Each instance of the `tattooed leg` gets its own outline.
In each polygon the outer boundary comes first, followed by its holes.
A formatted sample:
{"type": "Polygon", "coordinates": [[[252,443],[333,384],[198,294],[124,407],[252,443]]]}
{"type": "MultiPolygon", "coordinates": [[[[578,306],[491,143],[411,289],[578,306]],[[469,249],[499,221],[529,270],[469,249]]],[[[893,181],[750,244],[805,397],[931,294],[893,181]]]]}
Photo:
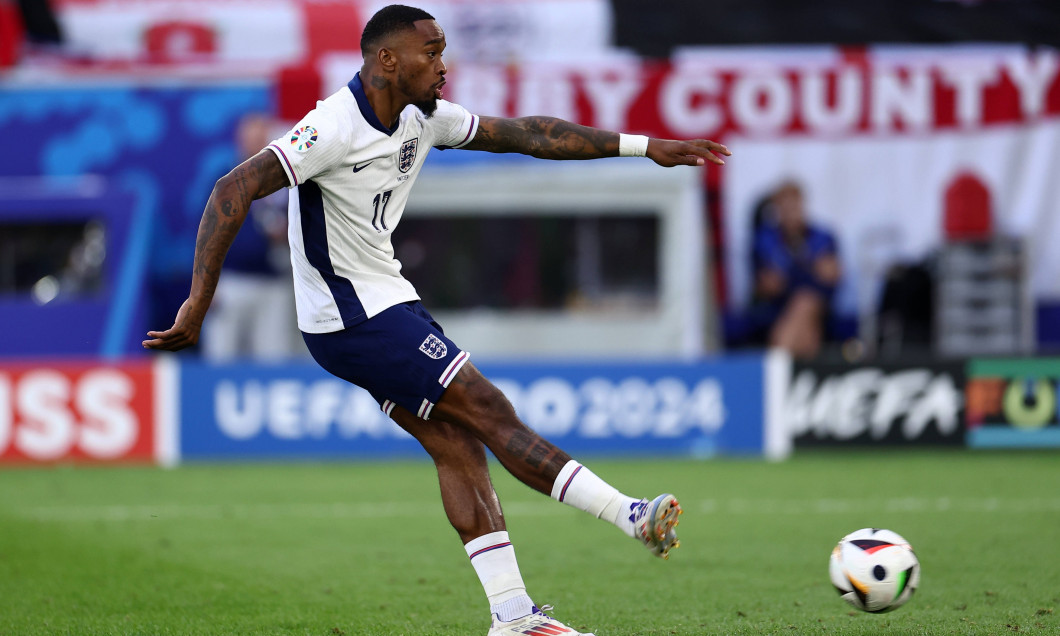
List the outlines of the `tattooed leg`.
{"type": "Polygon", "coordinates": [[[545,494],[551,494],[552,487],[560,471],[571,459],[569,455],[543,438],[520,421],[510,403],[500,391],[480,374],[471,363],[466,363],[431,413],[432,418],[455,424],[469,431],[485,444],[511,474],[527,485],[545,494]]]}
{"type": "MultiPolygon", "coordinates": [[[[676,534],[672,531],[681,508],[672,495],[663,494],[650,501],[625,495],[526,426],[518,419],[511,405],[499,390],[485,378],[468,362],[462,368],[431,413],[432,420],[441,419],[439,426],[455,426],[468,432],[487,446],[511,474],[527,485],[552,498],[613,524],[628,536],[637,537],[655,554],[664,558],[677,543],[676,534]]],[[[465,498],[465,504],[477,510],[483,505],[465,498]]],[[[443,441],[446,447],[459,445],[456,438],[443,441]]],[[[459,464],[472,464],[473,457],[469,455],[459,464]]]]}

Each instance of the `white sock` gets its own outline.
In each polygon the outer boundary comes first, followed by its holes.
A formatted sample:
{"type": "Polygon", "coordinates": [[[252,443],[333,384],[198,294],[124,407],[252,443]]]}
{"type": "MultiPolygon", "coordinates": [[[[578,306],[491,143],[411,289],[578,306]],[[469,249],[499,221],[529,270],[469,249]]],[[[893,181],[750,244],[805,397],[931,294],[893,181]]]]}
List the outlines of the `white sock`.
{"type": "Polygon", "coordinates": [[[494,532],[477,538],[465,544],[465,549],[478,576],[491,606],[491,613],[497,615],[499,620],[507,622],[530,614],[533,610],[534,605],[527,593],[518,566],[514,550],[507,532],[494,532]]]}
{"type": "Polygon", "coordinates": [[[555,499],[610,522],[631,537],[635,536],[631,514],[639,500],[626,496],[602,480],[586,467],[571,459],[561,470],[553,486],[551,496],[555,499]]]}

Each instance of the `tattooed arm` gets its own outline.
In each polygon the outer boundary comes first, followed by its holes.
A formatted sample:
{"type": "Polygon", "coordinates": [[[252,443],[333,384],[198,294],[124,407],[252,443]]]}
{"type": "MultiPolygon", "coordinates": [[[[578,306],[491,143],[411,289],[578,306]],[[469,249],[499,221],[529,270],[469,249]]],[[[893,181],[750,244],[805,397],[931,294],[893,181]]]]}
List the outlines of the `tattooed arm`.
{"type": "Polygon", "coordinates": [[[288,185],[289,181],[276,155],[266,149],[239,165],[217,182],[211,194],[199,226],[196,240],[192,284],[189,297],[179,309],[173,326],[169,330],[148,332],[149,340],[143,340],[144,348],[176,351],[195,344],[198,340],[203,320],[212,300],[225,256],[246,216],[252,201],[267,196],[288,185]]]}
{"type": "MultiPolygon", "coordinates": [[[[513,119],[481,117],[476,136],[462,148],[499,153],[520,153],[544,159],[563,160],[577,160],[619,156],[619,134],[576,124],[557,118],[536,116],[513,119]]],[[[702,165],[707,161],[720,165],[725,163],[715,152],[728,156],[732,154],[721,144],[707,140],[678,141],[651,138],[648,143],[647,156],[660,165],[668,167],[679,165],[702,165]]]]}

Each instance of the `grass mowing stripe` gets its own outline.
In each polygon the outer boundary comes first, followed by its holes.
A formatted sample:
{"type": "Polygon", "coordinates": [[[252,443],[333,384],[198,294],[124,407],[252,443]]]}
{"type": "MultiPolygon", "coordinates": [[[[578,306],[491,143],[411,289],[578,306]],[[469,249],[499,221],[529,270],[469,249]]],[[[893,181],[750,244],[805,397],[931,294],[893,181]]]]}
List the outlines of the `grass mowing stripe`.
{"type": "MultiPolygon", "coordinates": [[[[426,502],[334,503],[301,504],[297,503],[273,504],[177,504],[133,505],[113,504],[90,506],[82,505],[28,508],[14,511],[19,517],[40,521],[151,521],[161,519],[251,519],[265,520],[287,518],[347,519],[414,518],[426,516],[441,517],[444,513],[435,501],[426,502]]],[[[682,501],[684,508],[710,514],[735,515],[799,515],[844,514],[856,512],[887,512],[1032,514],[1046,512],[1060,512],[1060,498],[998,498],[904,497],[879,500],[825,498],[804,500],[754,499],[709,499],[696,502],[682,501]]],[[[574,512],[551,501],[515,502],[504,506],[505,515],[519,517],[556,516],[574,512]]]]}
{"type": "MultiPolygon", "coordinates": [[[[680,527],[683,545],[667,563],[653,558],[614,528],[528,490],[498,469],[493,472],[525,579],[535,602],[554,604],[559,619],[602,636],[829,633],[842,635],[1060,633],[1060,558],[1059,453],[843,453],[801,455],[780,465],[751,461],[591,461],[592,470],[629,493],[649,496],[664,490],[678,493],[688,510],[680,527]],[[923,567],[923,582],[915,597],[896,613],[878,616],[851,612],[830,587],[827,574],[828,552],[842,535],[866,525],[889,527],[911,540],[923,567]]],[[[489,622],[482,590],[436,498],[437,480],[429,462],[384,464],[197,465],[166,471],[133,467],[0,471],[0,635],[205,634],[468,636],[485,634],[489,622]]]]}

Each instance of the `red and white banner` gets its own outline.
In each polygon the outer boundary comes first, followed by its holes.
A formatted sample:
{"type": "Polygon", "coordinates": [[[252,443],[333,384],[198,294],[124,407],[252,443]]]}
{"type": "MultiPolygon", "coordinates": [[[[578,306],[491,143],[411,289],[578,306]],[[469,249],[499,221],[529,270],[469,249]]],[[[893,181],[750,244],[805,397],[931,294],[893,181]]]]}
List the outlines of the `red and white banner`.
{"type": "Polygon", "coordinates": [[[680,55],[668,63],[617,57],[607,61],[519,65],[521,66],[461,64],[451,69],[447,98],[483,114],[502,116],[550,114],[605,128],[640,131],[663,136],[720,138],[735,134],[766,138],[790,135],[832,137],[862,134],[882,135],[968,129],[1031,121],[1060,114],[1060,54],[1051,50],[1029,51],[1021,47],[961,49],[938,47],[912,52],[885,48],[849,51],[839,49],[704,51],[680,55]]]}
{"type": "Polygon", "coordinates": [[[116,62],[206,64],[246,68],[248,72],[268,73],[280,66],[309,60],[326,51],[359,49],[359,35],[367,17],[362,15],[358,3],[339,0],[62,0],[54,3],[69,49],[97,62],[116,62]]]}
{"type": "Polygon", "coordinates": [[[0,463],[105,462],[150,463],[161,457],[159,453],[166,441],[156,426],[159,419],[156,415],[155,376],[151,362],[108,364],[93,362],[21,362],[0,364],[0,463]]]}
{"type": "Polygon", "coordinates": [[[806,137],[763,140],[736,136],[726,139],[735,154],[724,170],[722,194],[726,261],[731,302],[742,307],[750,292],[750,258],[752,214],[760,199],[784,180],[794,180],[804,187],[809,220],[833,231],[838,240],[845,278],[837,301],[845,312],[874,310],[887,269],[893,264],[918,262],[944,241],[943,221],[947,211],[947,192],[969,182],[988,192],[988,207],[995,233],[1023,238],[1028,251],[1028,272],[1031,294],[1038,299],[1060,299],[1060,252],[1054,248],[1060,241],[1060,120],[1052,119],[1029,123],[999,126],[969,131],[941,131],[918,135],[882,136],[865,135],[836,139],[806,137]]]}
{"type": "MultiPolygon", "coordinates": [[[[367,20],[390,0],[55,0],[54,4],[70,50],[102,63],[169,63],[220,66],[247,73],[267,74],[282,66],[315,62],[328,53],[344,52],[359,54],[360,35],[367,20]]],[[[427,0],[415,3],[435,17],[447,32],[447,60],[476,60],[505,61],[582,58],[607,52],[611,30],[611,7],[605,0],[427,0]]]]}
{"type": "Polygon", "coordinates": [[[756,49],[688,51],[665,63],[620,58],[612,62],[510,67],[462,64],[451,70],[446,96],[477,113],[506,116],[550,114],[598,127],[676,138],[705,137],[724,141],[735,154],[724,169],[709,171],[710,184],[720,192],[725,271],[730,303],[740,307],[748,298],[751,218],[758,200],[783,180],[795,179],[805,187],[810,218],[838,233],[845,274],[839,301],[845,311],[871,307],[885,268],[896,261],[918,259],[941,242],[946,190],[964,176],[987,189],[995,230],[1027,239],[1032,293],[1038,298],[1060,298],[1060,250],[1051,249],[1060,242],[1060,56],[1056,51],[1006,47],[879,48],[850,51],[829,47],[814,49],[756,49]]]}

